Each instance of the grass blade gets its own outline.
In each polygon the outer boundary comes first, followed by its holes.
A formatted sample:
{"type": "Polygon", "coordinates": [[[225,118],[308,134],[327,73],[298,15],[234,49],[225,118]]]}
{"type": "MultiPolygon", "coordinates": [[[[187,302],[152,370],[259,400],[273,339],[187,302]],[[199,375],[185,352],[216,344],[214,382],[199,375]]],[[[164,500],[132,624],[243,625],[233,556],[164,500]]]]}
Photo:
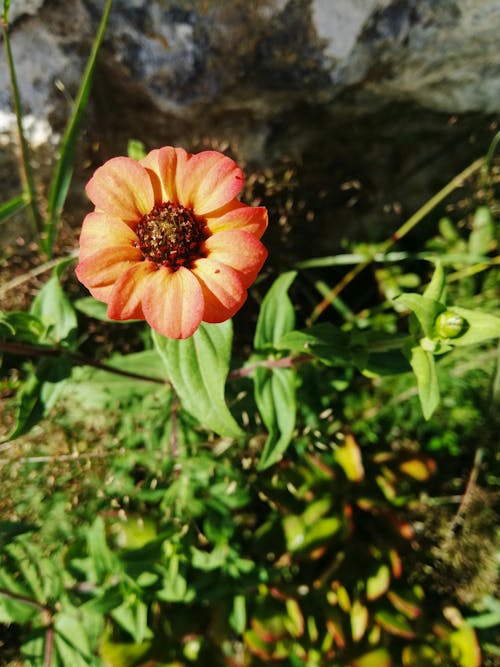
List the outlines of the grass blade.
{"type": "Polygon", "coordinates": [[[45,229],[45,235],[44,246],[47,253],[51,256],[56,234],[56,228],[64,205],[71,180],[73,168],[73,161],[81,118],[86,107],[91,87],[93,74],[98,54],[103,38],[112,3],[112,0],[107,0],[96,37],[86,66],[71,116],[66,127],[61,146],[59,157],[49,189],[48,217],[45,229]]]}
{"type": "Polygon", "coordinates": [[[29,158],[29,151],[27,142],[22,125],[22,114],[23,116],[20,94],[8,30],[8,15],[10,4],[9,0],[4,0],[3,7],[3,12],[1,22],[7,62],[12,93],[12,98],[18,133],[20,150],[21,173],[24,189],[27,194],[30,207],[33,226],[36,232],[41,233],[43,226],[43,221],[37,203],[33,174],[29,158]]]}
{"type": "Polygon", "coordinates": [[[16,213],[20,211],[24,208],[29,204],[29,200],[25,193],[21,194],[12,198],[0,205],[0,224],[5,222],[16,213]]]}

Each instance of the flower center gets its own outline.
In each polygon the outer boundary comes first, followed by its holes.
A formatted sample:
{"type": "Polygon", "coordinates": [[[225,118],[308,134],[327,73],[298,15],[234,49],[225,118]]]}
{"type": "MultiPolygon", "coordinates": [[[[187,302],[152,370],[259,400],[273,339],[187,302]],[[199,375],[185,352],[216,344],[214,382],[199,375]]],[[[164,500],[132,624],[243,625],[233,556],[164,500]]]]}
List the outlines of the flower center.
{"type": "Polygon", "coordinates": [[[142,217],[135,230],[137,237],[137,245],[146,259],[175,270],[182,266],[190,267],[193,261],[202,256],[201,245],[208,236],[204,220],[196,217],[191,209],[186,208],[179,204],[167,202],[155,206],[150,212],[142,217]]]}

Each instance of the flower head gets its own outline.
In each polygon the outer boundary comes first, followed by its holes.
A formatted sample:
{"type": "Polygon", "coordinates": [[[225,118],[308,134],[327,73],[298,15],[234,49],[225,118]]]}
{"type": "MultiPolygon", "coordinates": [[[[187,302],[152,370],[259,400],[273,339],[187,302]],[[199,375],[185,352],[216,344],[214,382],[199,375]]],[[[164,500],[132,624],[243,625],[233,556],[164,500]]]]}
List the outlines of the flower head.
{"type": "Polygon", "coordinates": [[[144,319],[159,333],[172,338],[190,337],[202,321],[214,323],[230,319],[244,303],[248,288],[255,279],[267,256],[267,251],[259,240],[268,225],[266,208],[246,206],[237,199],[243,185],[243,174],[233,160],[215,150],[191,154],[180,148],[165,147],[152,151],[138,162],[128,157],[112,158],[97,170],[87,185],[86,192],[96,208],[84,220],[80,238],[80,254],[76,275],[95,298],[108,304],[108,317],[115,320],[144,319]]]}

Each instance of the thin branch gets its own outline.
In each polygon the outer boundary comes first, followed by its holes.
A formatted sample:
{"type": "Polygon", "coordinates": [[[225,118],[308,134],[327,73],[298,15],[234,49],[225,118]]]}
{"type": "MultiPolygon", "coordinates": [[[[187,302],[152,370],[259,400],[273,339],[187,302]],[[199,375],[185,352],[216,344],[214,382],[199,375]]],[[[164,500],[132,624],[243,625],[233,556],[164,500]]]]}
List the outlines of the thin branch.
{"type": "Polygon", "coordinates": [[[69,259],[77,256],[78,252],[77,247],[66,256],[56,258],[48,261],[19,276],[12,279],[0,287],[0,298],[7,292],[20,286],[31,279],[53,268],[65,259],[69,259]]]}
{"type": "Polygon", "coordinates": [[[13,342],[0,341],[0,351],[26,356],[43,357],[58,357],[64,355],[68,356],[76,365],[89,366],[111,373],[130,378],[165,385],[167,383],[163,380],[128,371],[123,370],[70,351],[56,347],[46,347],[13,342]]]}
{"type": "Polygon", "coordinates": [[[0,595],[36,608],[39,611],[51,615],[51,610],[46,606],[40,603],[34,599],[29,597],[22,594],[15,593],[5,588],[0,587],[0,595]]]}
{"type": "Polygon", "coordinates": [[[44,667],[51,667],[52,665],[53,652],[54,640],[54,629],[51,623],[47,628],[45,641],[44,662],[44,667]]]}
{"type": "Polygon", "coordinates": [[[238,377],[247,377],[253,373],[257,367],[262,367],[271,369],[276,368],[291,368],[297,365],[315,359],[314,355],[308,354],[303,354],[298,356],[290,356],[277,359],[269,359],[256,361],[248,365],[230,372],[227,378],[232,379],[238,377]]]}
{"type": "MultiPolygon", "coordinates": [[[[432,197],[419,209],[390,237],[383,243],[380,249],[383,253],[387,252],[392,245],[403,238],[407,234],[420,222],[440,203],[456,189],[462,186],[465,181],[482,168],[485,163],[485,158],[481,157],[475,161],[454,178],[444,187],[432,197]]],[[[365,261],[355,266],[351,271],[346,274],[338,284],[333,287],[327,295],[314,309],[309,319],[308,324],[314,323],[323,312],[330,304],[361,271],[371,264],[373,258],[370,258],[365,261]]]]}
{"type": "Polygon", "coordinates": [[[117,452],[107,452],[81,453],[77,452],[70,454],[49,456],[51,455],[45,455],[19,458],[14,460],[15,459],[0,458],[0,464],[25,463],[49,463],[71,461],[82,459],[86,460],[93,458],[103,458],[115,455],[117,452]]]}

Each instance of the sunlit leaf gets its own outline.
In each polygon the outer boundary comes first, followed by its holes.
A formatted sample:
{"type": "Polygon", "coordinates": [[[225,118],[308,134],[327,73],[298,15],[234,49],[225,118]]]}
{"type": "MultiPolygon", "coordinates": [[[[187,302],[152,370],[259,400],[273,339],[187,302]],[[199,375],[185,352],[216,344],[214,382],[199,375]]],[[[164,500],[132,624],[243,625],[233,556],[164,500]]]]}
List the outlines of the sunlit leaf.
{"type": "Polygon", "coordinates": [[[425,336],[431,339],[434,337],[434,324],[438,315],[446,310],[446,306],[437,300],[431,299],[415,293],[405,293],[398,297],[398,302],[402,303],[410,309],[415,316],[425,336]]]}
{"type": "Polygon", "coordinates": [[[494,220],[491,212],[489,208],[485,206],[481,206],[476,209],[472,224],[472,230],[469,238],[468,247],[470,254],[474,256],[479,255],[486,255],[489,250],[490,244],[494,239],[494,220]]]}
{"type": "Polygon", "coordinates": [[[295,316],[293,306],[289,298],[287,293],[297,274],[294,270],[280,275],[275,281],[267,293],[262,302],[256,328],[254,340],[254,346],[256,350],[264,349],[269,346],[276,347],[279,343],[283,336],[293,329],[295,322],[295,316]]]}
{"type": "Polygon", "coordinates": [[[357,642],[361,640],[365,633],[368,625],[369,615],[367,607],[360,600],[356,599],[353,603],[350,612],[351,634],[353,641],[357,642]]]}
{"type": "Polygon", "coordinates": [[[256,403],[263,421],[269,433],[258,466],[261,471],[279,461],[290,443],[295,429],[297,405],[295,391],[296,379],[295,372],[291,369],[269,369],[257,367],[255,371],[254,378],[254,392],[256,403]]]}
{"type": "Polygon", "coordinates": [[[376,613],[375,618],[376,622],[384,629],[391,634],[401,637],[411,639],[415,637],[415,632],[405,616],[396,612],[381,610],[376,613]]]}
{"type": "Polygon", "coordinates": [[[353,435],[348,433],[341,444],[334,450],[334,456],[335,460],[342,468],[347,478],[353,482],[360,482],[364,477],[364,469],[362,459],[361,450],[353,435]]]}
{"type": "Polygon", "coordinates": [[[444,295],[446,287],[444,271],[441,262],[437,262],[433,275],[423,294],[423,298],[443,303],[444,303],[444,295]]]}
{"type": "Polygon", "coordinates": [[[399,464],[399,470],[406,475],[418,481],[425,481],[430,478],[430,477],[436,468],[436,463],[431,459],[427,457],[421,457],[417,458],[413,458],[405,460],[399,464]]]}
{"type": "Polygon", "coordinates": [[[433,353],[423,350],[418,344],[411,349],[410,363],[417,380],[418,391],[423,414],[426,420],[430,418],[438,406],[440,401],[439,385],[433,353]]]}
{"type": "Polygon", "coordinates": [[[75,312],[69,300],[63,290],[60,283],[60,277],[63,270],[71,260],[65,260],[55,268],[52,276],[45,284],[35,298],[30,309],[30,314],[39,319],[45,327],[45,340],[58,343],[67,340],[77,327],[77,320],[75,312]]]}
{"type": "Polygon", "coordinates": [[[353,661],[349,663],[349,667],[392,667],[393,663],[389,653],[385,648],[380,648],[360,656],[353,661]]]}
{"type": "Polygon", "coordinates": [[[166,338],[153,331],[153,340],[165,366],[167,375],[179,397],[184,409],[194,416],[204,428],[210,429],[223,436],[237,438],[242,436],[243,432],[231,414],[224,398],[224,388],[229,369],[232,339],[232,320],[219,324],[202,324],[196,332],[189,339],[179,340],[166,338]]]}
{"type": "Polygon", "coordinates": [[[451,653],[454,660],[459,667],[479,667],[481,664],[481,650],[474,629],[466,624],[464,624],[457,630],[451,633],[448,640],[450,645],[451,653]]]}
{"type": "Polygon", "coordinates": [[[388,590],[391,580],[389,567],[382,563],[378,568],[376,573],[368,578],[366,584],[366,595],[368,600],[373,601],[380,597],[388,590]]]}

